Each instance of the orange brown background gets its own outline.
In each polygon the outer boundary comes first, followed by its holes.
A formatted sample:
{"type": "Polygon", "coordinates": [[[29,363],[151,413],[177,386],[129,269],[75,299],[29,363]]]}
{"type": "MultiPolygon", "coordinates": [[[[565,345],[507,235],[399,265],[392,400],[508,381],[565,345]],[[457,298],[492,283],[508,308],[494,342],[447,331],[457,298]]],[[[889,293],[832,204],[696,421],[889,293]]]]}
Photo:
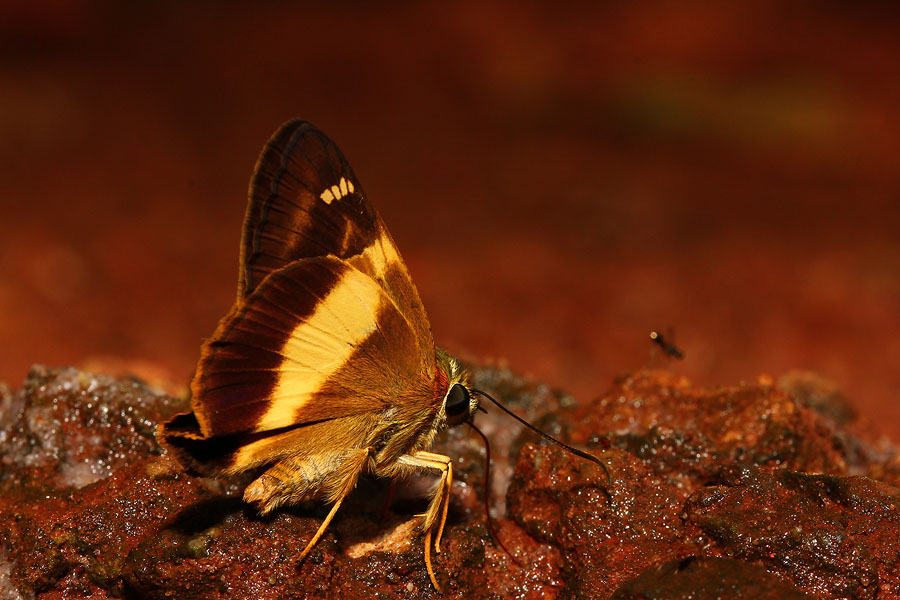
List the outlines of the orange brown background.
{"type": "Polygon", "coordinates": [[[263,143],[281,122],[295,116],[313,121],[341,145],[408,261],[441,345],[471,358],[501,360],[520,371],[584,397],[601,393],[615,375],[652,363],[647,332],[671,327],[687,358],[671,367],[704,384],[729,383],[804,367],[835,380],[881,430],[900,440],[900,9],[892,2],[588,3],[277,3],[82,2],[47,0],[0,8],[0,381],[17,388],[31,363],[122,366],[184,383],[191,374],[200,345],[235,297],[239,233],[250,172],[263,143]]]}

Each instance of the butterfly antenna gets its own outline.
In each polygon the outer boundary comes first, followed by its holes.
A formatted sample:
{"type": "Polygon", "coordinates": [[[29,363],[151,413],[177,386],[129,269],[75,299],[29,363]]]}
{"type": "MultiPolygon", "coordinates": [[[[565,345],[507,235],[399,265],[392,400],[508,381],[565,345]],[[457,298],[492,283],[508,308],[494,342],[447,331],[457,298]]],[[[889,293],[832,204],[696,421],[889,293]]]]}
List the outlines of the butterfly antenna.
{"type": "Polygon", "coordinates": [[[534,426],[530,423],[517,415],[487,393],[477,389],[472,389],[471,392],[479,395],[487,399],[493,403],[499,408],[510,416],[538,434],[567,451],[575,455],[595,463],[602,468],[606,476],[608,485],[611,480],[610,474],[606,465],[596,457],[577,449],[562,442],[534,426]]]}
{"type": "Polygon", "coordinates": [[[522,567],[522,565],[515,557],[505,546],[500,539],[494,527],[492,518],[490,514],[490,492],[492,485],[490,466],[491,464],[489,440],[482,431],[475,426],[470,420],[466,423],[479,434],[484,443],[485,449],[485,480],[484,497],[486,520],[487,526],[492,539],[510,558],[517,566],[522,567]]]}

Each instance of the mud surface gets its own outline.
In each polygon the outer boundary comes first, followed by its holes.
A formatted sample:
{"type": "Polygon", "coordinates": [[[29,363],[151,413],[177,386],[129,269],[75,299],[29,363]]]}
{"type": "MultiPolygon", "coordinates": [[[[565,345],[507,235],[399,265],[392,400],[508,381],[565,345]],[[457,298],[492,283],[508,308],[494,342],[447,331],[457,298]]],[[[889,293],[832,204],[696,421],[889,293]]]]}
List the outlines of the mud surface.
{"type": "MultiPolygon", "coordinates": [[[[671,598],[900,598],[900,489],[896,488],[897,458],[893,448],[869,434],[839,390],[809,372],[708,391],[666,371],[643,371],[617,380],[605,395],[585,404],[497,369],[475,369],[475,385],[503,398],[509,407],[602,460],[607,470],[538,440],[493,409],[476,419],[493,443],[493,511],[498,537],[511,556],[491,542],[483,505],[485,474],[481,442],[464,427],[442,435],[436,450],[457,458],[448,526],[440,554],[433,556],[437,577],[448,598],[666,599],[671,598]]],[[[184,404],[136,380],[36,367],[19,391],[2,393],[0,497],[0,596],[12,598],[437,598],[425,570],[422,535],[415,529],[428,479],[403,482],[386,511],[387,482],[364,478],[315,549],[302,564],[295,559],[328,510],[320,505],[293,507],[263,519],[239,500],[246,477],[219,482],[183,474],[157,446],[152,434],[155,423],[184,404]]]]}

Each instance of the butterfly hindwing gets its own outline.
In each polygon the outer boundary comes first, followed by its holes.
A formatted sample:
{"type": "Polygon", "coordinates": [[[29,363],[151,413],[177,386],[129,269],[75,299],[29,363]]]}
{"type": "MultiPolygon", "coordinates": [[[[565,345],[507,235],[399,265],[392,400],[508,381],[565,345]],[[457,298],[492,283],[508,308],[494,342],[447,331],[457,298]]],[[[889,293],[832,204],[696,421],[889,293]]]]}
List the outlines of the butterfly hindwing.
{"type": "Polygon", "coordinates": [[[387,409],[390,405],[411,398],[431,398],[435,350],[422,342],[390,297],[376,281],[347,262],[332,256],[296,261],[270,274],[221,322],[213,337],[204,344],[200,361],[192,383],[192,405],[204,437],[275,430],[387,409]]]}

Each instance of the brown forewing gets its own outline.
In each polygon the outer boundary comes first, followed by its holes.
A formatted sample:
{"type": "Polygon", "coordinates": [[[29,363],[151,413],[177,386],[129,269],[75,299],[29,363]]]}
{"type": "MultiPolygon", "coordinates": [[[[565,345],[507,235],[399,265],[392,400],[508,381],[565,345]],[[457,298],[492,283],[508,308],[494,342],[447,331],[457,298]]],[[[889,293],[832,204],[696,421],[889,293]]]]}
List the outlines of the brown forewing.
{"type": "Polygon", "coordinates": [[[379,218],[380,235],[362,254],[349,258],[349,262],[362,271],[369,274],[381,285],[387,295],[392,299],[415,333],[421,345],[433,348],[434,344],[429,321],[423,305],[407,268],[395,246],[393,240],[379,218]]]}
{"type": "Polygon", "coordinates": [[[242,233],[238,301],[251,292],[270,273],[300,259],[332,255],[349,261],[380,284],[409,322],[423,345],[433,345],[430,327],[424,307],[393,240],[366,196],[347,160],[332,140],[308,122],[294,120],[283,124],[266,145],[258,160],[250,185],[250,197],[242,233]],[[322,194],[340,183],[342,177],[354,188],[344,196],[330,202],[323,201],[322,194]]]}
{"type": "Polygon", "coordinates": [[[357,255],[373,242],[379,234],[377,213],[365,197],[360,184],[342,153],[327,136],[306,121],[294,120],[284,124],[267,143],[257,162],[250,186],[250,197],[242,235],[239,284],[239,298],[249,293],[270,273],[298,259],[332,255],[342,258],[357,255]],[[341,178],[353,183],[354,191],[339,200],[328,203],[322,200],[322,193],[340,182],[341,178]]]}

